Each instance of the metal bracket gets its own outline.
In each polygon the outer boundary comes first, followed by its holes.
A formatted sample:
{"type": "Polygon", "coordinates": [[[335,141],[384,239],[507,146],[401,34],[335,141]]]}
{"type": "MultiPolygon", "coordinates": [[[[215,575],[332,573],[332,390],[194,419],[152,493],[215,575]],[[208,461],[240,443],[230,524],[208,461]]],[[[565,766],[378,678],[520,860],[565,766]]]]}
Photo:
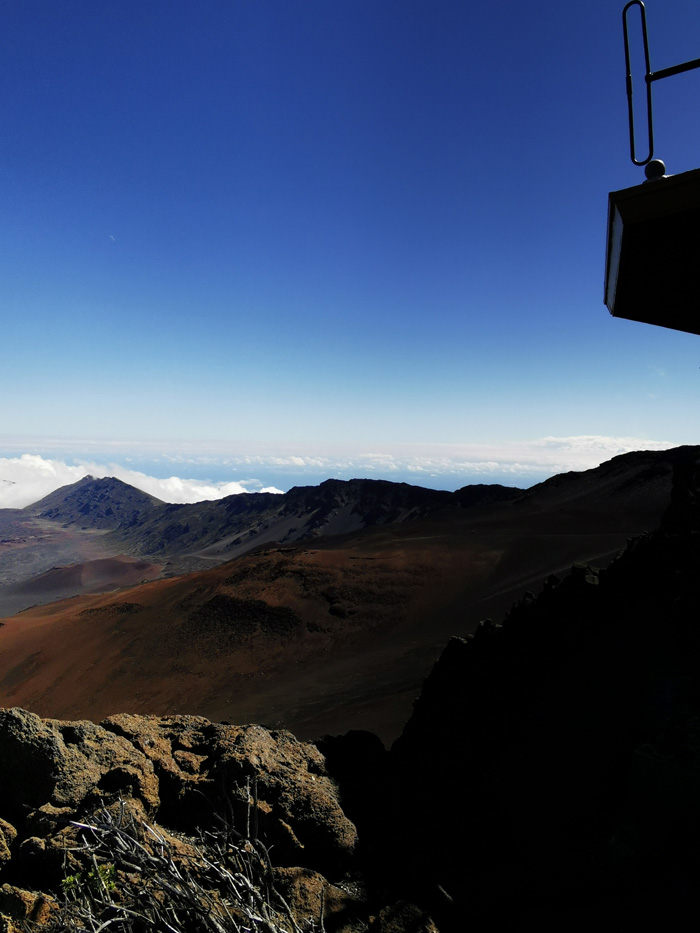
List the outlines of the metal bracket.
{"type": "Polygon", "coordinates": [[[626,84],[628,104],[630,143],[630,152],[633,163],[638,166],[643,166],[650,162],[653,157],[654,144],[653,133],[652,92],[652,82],[673,75],[700,67],[700,59],[694,60],[654,72],[651,71],[650,65],[645,6],[642,0],[630,0],[624,8],[622,14],[626,69],[626,84]],[[640,10],[641,24],[645,62],[646,101],[648,136],[648,156],[643,160],[638,160],[636,151],[634,129],[634,121],[632,97],[633,85],[630,60],[627,13],[632,6],[638,6],[640,10]]]}

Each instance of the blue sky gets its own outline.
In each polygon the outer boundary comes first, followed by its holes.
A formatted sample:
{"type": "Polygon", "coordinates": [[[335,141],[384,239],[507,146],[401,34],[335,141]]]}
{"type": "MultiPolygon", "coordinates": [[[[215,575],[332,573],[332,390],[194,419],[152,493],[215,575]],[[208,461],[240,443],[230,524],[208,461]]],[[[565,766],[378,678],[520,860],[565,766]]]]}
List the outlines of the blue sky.
{"type": "MultiPolygon", "coordinates": [[[[611,318],[602,301],[607,192],[642,182],[644,173],[629,160],[620,2],[401,0],[125,0],[121,2],[5,0],[0,11],[0,286],[3,345],[0,459],[28,455],[153,464],[161,455],[219,481],[251,477],[263,485],[281,481],[274,459],[318,460],[318,478],[372,454],[406,464],[411,460],[485,463],[510,464],[549,443],[580,451],[599,438],[602,455],[626,445],[697,443],[700,376],[699,337],[611,318]]],[[[673,174],[700,164],[700,70],[655,84],[656,150],[673,174]]],[[[648,0],[652,69],[700,57],[700,7],[695,0],[648,0]]],[[[456,466],[447,486],[474,480],[456,466]]]]}

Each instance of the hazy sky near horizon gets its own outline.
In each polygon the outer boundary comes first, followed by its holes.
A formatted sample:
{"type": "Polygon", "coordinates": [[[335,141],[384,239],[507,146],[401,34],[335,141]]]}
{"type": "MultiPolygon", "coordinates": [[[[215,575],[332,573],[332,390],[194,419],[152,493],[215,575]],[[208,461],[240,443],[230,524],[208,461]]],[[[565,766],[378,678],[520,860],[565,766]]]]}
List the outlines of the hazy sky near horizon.
{"type": "MultiPolygon", "coordinates": [[[[121,2],[6,0],[0,9],[0,291],[2,337],[0,463],[65,447],[90,462],[93,448],[202,451],[238,451],[233,481],[250,476],[261,486],[280,482],[269,464],[287,456],[338,472],[336,448],[359,469],[371,453],[373,475],[396,476],[390,462],[421,456],[423,463],[489,463],[494,449],[523,464],[550,440],[597,439],[602,452],[621,450],[620,437],[646,447],[698,442],[700,344],[695,336],[611,318],[602,303],[607,193],[644,180],[629,159],[620,2],[417,0],[125,0],[121,2]]],[[[674,174],[700,165],[700,70],[654,85],[657,152],[674,174]]],[[[647,0],[652,69],[700,57],[700,6],[696,0],[647,0]]]]}

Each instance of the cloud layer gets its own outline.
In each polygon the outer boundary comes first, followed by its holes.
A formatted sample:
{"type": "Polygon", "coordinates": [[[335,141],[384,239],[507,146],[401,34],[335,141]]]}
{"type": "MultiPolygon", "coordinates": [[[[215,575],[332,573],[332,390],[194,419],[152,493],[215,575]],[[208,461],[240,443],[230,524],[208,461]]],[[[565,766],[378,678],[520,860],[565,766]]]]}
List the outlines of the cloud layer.
{"type": "Polygon", "coordinates": [[[670,442],[631,437],[575,436],[571,437],[546,437],[526,442],[496,445],[394,445],[391,451],[332,451],[312,452],[262,450],[244,454],[224,450],[170,451],[141,450],[142,457],[135,459],[133,448],[121,451],[111,448],[106,463],[93,450],[90,459],[66,458],[35,453],[0,458],[0,508],[20,508],[37,501],[61,486],[72,484],[87,475],[115,477],[169,503],[185,503],[222,498],[229,495],[256,491],[282,492],[278,486],[261,479],[218,480],[183,478],[177,475],[159,476],[124,465],[137,459],[150,465],[154,472],[206,472],[210,475],[245,475],[274,476],[279,485],[315,484],[329,477],[369,477],[451,488],[478,482],[528,486],[557,473],[589,469],[614,456],[634,450],[659,450],[676,446],[670,442]]]}
{"type": "MultiPolygon", "coordinates": [[[[386,479],[394,479],[396,474],[415,474],[415,482],[419,484],[421,475],[430,476],[462,474],[466,477],[490,477],[487,482],[501,482],[493,477],[511,478],[511,482],[517,485],[518,478],[545,477],[558,473],[592,468],[617,455],[636,450],[663,450],[677,445],[668,441],[655,441],[632,437],[587,436],[547,437],[518,443],[483,445],[394,445],[393,452],[370,452],[346,454],[279,455],[255,454],[241,458],[236,462],[249,467],[281,470],[318,472],[357,471],[357,475],[384,474],[386,479]]],[[[483,481],[466,479],[464,483],[483,481]]]]}
{"type": "Polygon", "coordinates": [[[254,481],[233,481],[211,482],[174,476],[159,478],[113,463],[106,465],[93,462],[84,462],[77,465],[70,465],[61,460],[45,458],[39,455],[24,454],[14,458],[0,458],[0,508],[21,508],[39,500],[62,486],[72,484],[89,474],[95,477],[113,476],[168,503],[190,503],[221,498],[238,493],[263,491],[281,493],[276,487],[266,487],[254,481]]]}

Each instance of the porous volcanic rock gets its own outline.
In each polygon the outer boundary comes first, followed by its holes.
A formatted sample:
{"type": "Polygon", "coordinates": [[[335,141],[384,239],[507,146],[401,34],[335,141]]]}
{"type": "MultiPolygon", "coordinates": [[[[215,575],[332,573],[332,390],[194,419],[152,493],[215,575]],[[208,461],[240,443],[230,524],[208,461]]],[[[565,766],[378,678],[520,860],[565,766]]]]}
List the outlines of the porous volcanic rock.
{"type": "Polygon", "coordinates": [[[160,783],[161,803],[159,818],[171,825],[188,829],[227,809],[238,826],[257,824],[257,830],[268,847],[274,846],[276,864],[301,865],[321,870],[330,878],[342,871],[350,862],[357,843],[357,833],[354,825],[343,813],[336,784],[328,775],[323,755],[314,745],[300,742],[289,732],[268,730],[258,725],[238,726],[212,723],[201,717],[155,717],[118,714],[103,721],[104,728],[128,739],[153,764],[160,783]]]}
{"type": "Polygon", "coordinates": [[[10,849],[11,845],[17,837],[17,831],[12,825],[5,820],[0,819],[0,867],[4,864],[10,861],[11,856],[10,849]]]}
{"type": "Polygon", "coordinates": [[[149,815],[154,815],[159,803],[158,785],[151,762],[123,738],[87,721],[69,723],[55,720],[42,720],[34,714],[20,709],[1,709],[0,714],[0,760],[12,763],[12,767],[4,767],[0,775],[0,812],[12,821],[23,818],[27,809],[48,805],[55,808],[66,808],[77,815],[98,803],[105,796],[116,793],[140,799],[149,815]]]}
{"type": "Polygon", "coordinates": [[[412,903],[404,901],[399,901],[394,904],[383,908],[370,924],[369,930],[373,933],[439,933],[431,917],[412,903]]]}
{"type": "Polygon", "coordinates": [[[23,889],[4,882],[0,888],[0,932],[5,933],[19,933],[27,930],[26,921],[30,924],[32,928],[46,924],[58,908],[57,902],[52,898],[23,889]],[[13,920],[21,921],[21,926],[14,925],[13,920]]]}
{"type": "Polygon", "coordinates": [[[319,928],[329,933],[366,933],[368,926],[364,919],[366,911],[363,900],[344,889],[330,883],[320,873],[304,868],[275,868],[273,874],[275,887],[293,909],[295,918],[302,928],[310,921],[318,923],[319,928]]]}
{"type": "MultiPolygon", "coordinates": [[[[321,742],[332,760],[332,770],[319,746],[298,741],[290,732],[268,730],[258,725],[235,726],[190,716],[167,717],[115,715],[100,723],[42,720],[33,713],[17,708],[0,710],[0,754],[5,765],[0,776],[0,930],[24,929],[25,920],[45,924],[61,910],[63,880],[86,878],[97,863],[84,847],[108,826],[131,826],[143,851],[157,838],[176,862],[191,865],[210,829],[224,827],[227,838],[243,840],[249,851],[269,852],[267,881],[283,896],[302,930],[313,924],[329,933],[434,933],[436,928],[422,909],[400,902],[371,879],[375,872],[367,872],[367,847],[360,847],[356,827],[343,811],[338,776],[344,787],[350,809],[367,828],[384,800],[385,751],[375,736],[359,733],[321,742]],[[378,781],[366,777],[377,766],[382,779],[378,781]]],[[[127,862],[118,868],[120,890],[138,894],[139,878],[127,862]]]]}
{"type": "MultiPolygon", "coordinates": [[[[94,813],[106,809],[141,824],[159,822],[175,832],[210,827],[223,817],[241,836],[258,839],[275,852],[275,864],[321,870],[329,878],[341,876],[353,858],[358,832],[341,810],[337,787],[326,771],[324,757],[315,746],[297,741],[289,732],[273,733],[259,726],[239,727],[212,723],[200,717],[168,717],[113,716],[102,724],[43,720],[34,714],[17,708],[0,710],[0,755],[5,764],[0,775],[0,868],[4,877],[27,888],[55,893],[66,871],[81,871],[80,859],[72,854],[80,848],[80,828],[76,823],[90,823],[94,813]]],[[[22,918],[14,898],[6,901],[15,905],[10,915],[22,918]]]]}

